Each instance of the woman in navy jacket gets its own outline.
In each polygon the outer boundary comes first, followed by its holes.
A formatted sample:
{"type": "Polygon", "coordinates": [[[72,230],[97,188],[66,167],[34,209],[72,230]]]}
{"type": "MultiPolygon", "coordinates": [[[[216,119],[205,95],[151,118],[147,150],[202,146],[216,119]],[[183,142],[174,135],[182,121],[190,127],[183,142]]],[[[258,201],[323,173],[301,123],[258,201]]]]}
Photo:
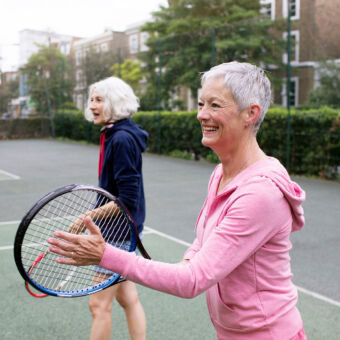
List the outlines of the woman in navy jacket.
{"type": "MultiPolygon", "coordinates": [[[[100,150],[98,172],[99,186],[120,199],[130,212],[140,234],[142,231],[145,218],[145,202],[142,172],[142,153],[146,148],[148,134],[132,121],[131,117],[135,114],[139,106],[138,100],[130,86],[119,78],[111,77],[90,85],[88,104],[85,114],[86,119],[101,127],[100,150]]],[[[144,311],[138,297],[138,293],[134,283],[125,281],[90,296],[89,305],[92,315],[92,324],[90,340],[102,340],[109,339],[112,327],[111,312],[113,302],[115,298],[124,309],[131,339],[137,340],[146,338],[146,321],[144,311]]],[[[97,268],[103,271],[107,270],[97,268]]]]}

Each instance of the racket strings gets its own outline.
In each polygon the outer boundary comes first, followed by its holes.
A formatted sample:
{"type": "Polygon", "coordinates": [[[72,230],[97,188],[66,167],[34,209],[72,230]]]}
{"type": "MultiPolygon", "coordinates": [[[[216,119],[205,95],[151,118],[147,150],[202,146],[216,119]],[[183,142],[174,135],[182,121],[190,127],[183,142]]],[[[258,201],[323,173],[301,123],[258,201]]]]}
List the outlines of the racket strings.
{"type": "MultiPolygon", "coordinates": [[[[35,219],[30,223],[36,225],[35,228],[30,228],[33,233],[30,237],[37,239],[37,231],[39,231],[39,237],[44,240],[51,235],[49,230],[56,230],[62,228],[61,221],[70,223],[71,219],[69,216],[74,215],[72,212],[74,210],[80,212],[81,210],[76,208],[78,205],[73,196],[69,200],[69,196],[63,195],[63,201],[58,198],[52,201],[43,208],[37,215],[35,219]],[[66,216],[61,216],[60,212],[62,212],[66,216]],[[69,208],[73,205],[73,209],[69,208]]],[[[64,274],[60,267],[58,271],[52,270],[53,276],[47,275],[52,261],[55,261],[56,257],[51,255],[42,261],[40,266],[34,269],[33,275],[31,273],[31,278],[37,272],[43,273],[39,276],[34,276],[36,281],[38,278],[42,286],[46,286],[48,282],[50,286],[55,286],[55,280],[59,280],[59,277],[63,277],[64,274]]],[[[46,247],[46,241],[41,245],[46,247]]],[[[43,251],[43,250],[40,246],[40,250],[43,251]]]]}
{"type": "MultiPolygon", "coordinates": [[[[30,276],[38,285],[52,290],[81,291],[90,287],[101,285],[111,277],[114,273],[110,276],[106,273],[98,273],[95,266],[78,267],[61,265],[56,263],[57,255],[48,252],[48,245],[46,239],[53,236],[54,230],[61,230],[69,232],[72,225],[79,217],[97,209],[97,211],[91,216],[95,224],[102,230],[106,231],[104,237],[107,242],[113,243],[116,247],[120,247],[126,249],[129,244],[131,237],[131,232],[127,216],[121,210],[114,202],[92,190],[80,190],[72,192],[68,192],[47,203],[36,215],[30,224],[24,237],[22,249],[22,262],[27,272],[32,265],[41,254],[46,254],[34,266],[31,271],[30,276]]],[[[82,224],[79,224],[74,232],[83,232],[82,224]]]]}

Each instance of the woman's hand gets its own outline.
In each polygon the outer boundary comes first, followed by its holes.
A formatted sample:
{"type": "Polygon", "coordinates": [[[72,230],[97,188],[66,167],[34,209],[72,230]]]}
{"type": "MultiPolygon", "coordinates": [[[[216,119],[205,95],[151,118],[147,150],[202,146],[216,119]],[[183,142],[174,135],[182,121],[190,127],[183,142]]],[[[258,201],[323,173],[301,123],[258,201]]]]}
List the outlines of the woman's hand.
{"type": "Polygon", "coordinates": [[[51,245],[49,249],[52,253],[53,252],[66,258],[59,258],[55,261],[59,263],[79,266],[99,264],[104,252],[106,244],[101,234],[100,230],[93,222],[91,218],[88,215],[84,220],[84,225],[89,231],[89,235],[80,235],[59,231],[54,232],[54,238],[50,238],[46,241],[51,245]]]}

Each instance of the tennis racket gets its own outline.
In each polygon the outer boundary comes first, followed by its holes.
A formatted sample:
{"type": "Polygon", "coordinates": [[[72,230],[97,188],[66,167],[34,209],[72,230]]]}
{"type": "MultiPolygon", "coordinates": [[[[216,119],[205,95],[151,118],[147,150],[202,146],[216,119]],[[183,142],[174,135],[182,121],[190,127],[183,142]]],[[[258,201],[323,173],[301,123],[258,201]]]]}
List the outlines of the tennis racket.
{"type": "Polygon", "coordinates": [[[111,272],[95,265],[81,267],[75,266],[65,266],[56,262],[56,258],[60,256],[49,251],[49,246],[46,240],[53,235],[54,231],[59,230],[79,234],[88,232],[83,222],[86,216],[90,216],[95,224],[99,227],[105,241],[118,248],[131,252],[135,251],[136,247],[145,258],[151,259],[141,242],[134,222],[128,211],[118,199],[103,189],[88,185],[77,185],[73,184],[56,189],[43,197],[29,210],[20,223],[15,237],[14,248],[14,256],[16,265],[21,275],[25,281],[25,285],[30,294],[36,297],[43,297],[49,295],[63,297],[74,297],[87,295],[97,292],[125,280],[119,274],[111,272]],[[36,294],[28,286],[30,285],[44,294],[36,294]]]}

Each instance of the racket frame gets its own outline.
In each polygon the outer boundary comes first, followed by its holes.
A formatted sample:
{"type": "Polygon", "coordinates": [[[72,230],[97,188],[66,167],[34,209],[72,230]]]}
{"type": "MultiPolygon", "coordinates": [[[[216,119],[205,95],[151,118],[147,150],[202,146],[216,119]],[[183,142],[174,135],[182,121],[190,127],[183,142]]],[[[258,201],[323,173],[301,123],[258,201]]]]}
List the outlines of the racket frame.
{"type": "MultiPolygon", "coordinates": [[[[26,271],[22,262],[22,247],[25,234],[30,224],[35,217],[44,206],[51,201],[64,194],[75,191],[88,190],[99,193],[115,203],[120,209],[128,220],[133,231],[132,233],[133,237],[131,241],[130,251],[133,251],[138,248],[143,257],[150,259],[149,255],[145,249],[138,235],[138,232],[136,226],[132,217],[127,209],[120,200],[105,190],[91,185],[77,184],[71,184],[56,189],[50,192],[37,201],[26,214],[23,218],[19,226],[15,237],[14,246],[14,259],[19,272],[25,281],[26,289],[27,287],[27,282],[32,286],[43,293],[48,295],[62,297],[75,297],[88,295],[100,291],[117,283],[124,281],[126,280],[117,273],[113,273],[111,277],[103,282],[95,285],[90,289],[81,289],[77,291],[67,292],[69,291],[57,291],[42,286],[30,277],[30,268],[26,271]]],[[[71,272],[77,268],[73,268],[69,271],[71,272]]]]}

